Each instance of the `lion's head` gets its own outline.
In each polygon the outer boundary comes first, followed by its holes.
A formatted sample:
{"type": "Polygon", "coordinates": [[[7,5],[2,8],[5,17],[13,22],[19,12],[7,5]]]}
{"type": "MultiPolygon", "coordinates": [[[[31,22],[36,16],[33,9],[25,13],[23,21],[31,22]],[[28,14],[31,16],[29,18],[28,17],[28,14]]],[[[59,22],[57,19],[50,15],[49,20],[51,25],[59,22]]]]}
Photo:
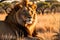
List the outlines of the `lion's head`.
{"type": "Polygon", "coordinates": [[[28,35],[32,35],[33,31],[34,31],[37,20],[37,16],[36,11],[34,8],[33,10],[34,6],[32,5],[28,7],[23,7],[19,9],[16,13],[16,17],[18,24],[19,24],[27,28],[28,30],[26,31],[30,34],[28,35]]]}

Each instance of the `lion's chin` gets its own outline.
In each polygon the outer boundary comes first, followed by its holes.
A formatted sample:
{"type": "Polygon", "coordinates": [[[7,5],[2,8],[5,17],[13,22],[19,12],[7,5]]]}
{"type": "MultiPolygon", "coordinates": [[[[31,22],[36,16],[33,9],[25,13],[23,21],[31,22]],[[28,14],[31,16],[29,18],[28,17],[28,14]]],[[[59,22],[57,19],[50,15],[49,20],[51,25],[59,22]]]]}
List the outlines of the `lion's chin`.
{"type": "Polygon", "coordinates": [[[25,23],[27,24],[32,24],[34,22],[30,21],[28,22],[25,23]]]}

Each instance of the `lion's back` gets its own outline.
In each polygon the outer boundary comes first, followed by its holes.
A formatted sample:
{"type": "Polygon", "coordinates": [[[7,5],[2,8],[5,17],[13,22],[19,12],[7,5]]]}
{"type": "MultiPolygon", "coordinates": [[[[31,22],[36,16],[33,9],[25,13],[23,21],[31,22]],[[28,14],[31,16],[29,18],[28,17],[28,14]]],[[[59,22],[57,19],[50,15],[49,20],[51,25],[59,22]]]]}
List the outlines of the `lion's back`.
{"type": "Polygon", "coordinates": [[[8,39],[8,36],[10,38],[12,35],[12,39],[16,39],[16,32],[17,30],[16,31],[11,27],[13,26],[11,26],[5,22],[0,21],[0,39],[3,39],[1,40],[5,39],[4,40],[7,39],[8,39]],[[15,38],[13,38],[14,36],[15,38]],[[9,35],[10,35],[11,36],[9,36],[9,35]]]}

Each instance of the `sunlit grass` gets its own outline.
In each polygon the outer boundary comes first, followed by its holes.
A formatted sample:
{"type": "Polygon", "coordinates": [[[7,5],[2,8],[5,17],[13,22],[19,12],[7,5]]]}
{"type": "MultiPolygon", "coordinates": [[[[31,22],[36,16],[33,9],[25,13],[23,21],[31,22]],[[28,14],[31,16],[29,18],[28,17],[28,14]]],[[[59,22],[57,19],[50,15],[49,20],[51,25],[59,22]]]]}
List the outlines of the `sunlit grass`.
{"type": "Polygon", "coordinates": [[[40,29],[44,31],[42,32],[38,33],[40,32],[38,32],[37,36],[43,39],[44,40],[56,40],[54,39],[53,39],[55,35],[59,35],[56,33],[59,33],[60,25],[60,14],[58,13],[54,14],[46,14],[42,15],[42,14],[38,16],[38,22],[36,26],[38,27],[36,27],[37,29],[35,30],[42,28],[40,29]]]}

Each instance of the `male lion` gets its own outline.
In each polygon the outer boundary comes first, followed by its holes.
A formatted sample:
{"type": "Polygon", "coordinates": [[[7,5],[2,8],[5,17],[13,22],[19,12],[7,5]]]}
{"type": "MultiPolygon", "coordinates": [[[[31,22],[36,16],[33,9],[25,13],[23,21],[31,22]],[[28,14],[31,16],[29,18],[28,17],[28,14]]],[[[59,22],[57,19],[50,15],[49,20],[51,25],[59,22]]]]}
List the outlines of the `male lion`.
{"type": "Polygon", "coordinates": [[[24,6],[24,7],[20,5],[19,5],[15,6],[15,10],[14,8],[13,11],[7,16],[5,21],[10,24],[12,25],[16,25],[17,27],[17,29],[18,27],[20,31],[22,28],[22,30],[24,34],[24,36],[32,36],[32,35],[34,31],[37,20],[36,7],[34,4],[30,5],[31,4],[26,4],[29,6],[24,6]],[[19,6],[20,8],[17,7],[19,6]],[[16,11],[16,9],[17,9],[17,10],[16,11]]]}

